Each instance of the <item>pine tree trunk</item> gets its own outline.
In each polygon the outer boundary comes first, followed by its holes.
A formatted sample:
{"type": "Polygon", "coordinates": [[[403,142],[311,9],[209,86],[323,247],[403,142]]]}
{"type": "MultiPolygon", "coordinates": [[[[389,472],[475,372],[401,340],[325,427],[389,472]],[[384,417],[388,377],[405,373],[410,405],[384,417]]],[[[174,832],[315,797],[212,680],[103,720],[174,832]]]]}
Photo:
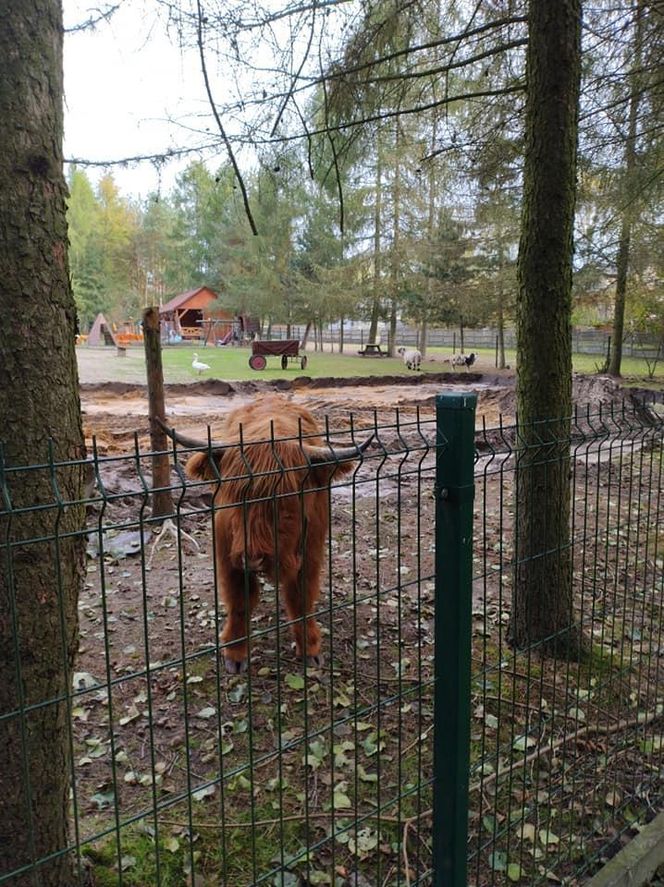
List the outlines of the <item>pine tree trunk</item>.
{"type": "Polygon", "coordinates": [[[339,344],[339,353],[343,355],[344,349],[344,317],[342,316],[340,321],[339,344]]]}
{"type": "Polygon", "coordinates": [[[517,407],[520,429],[520,447],[517,466],[516,569],[509,637],[517,649],[536,645],[540,653],[579,656],[583,650],[583,636],[574,622],[572,603],[572,566],[569,527],[570,512],[569,447],[571,404],[571,300],[573,225],[576,184],[576,158],[580,64],[580,0],[531,0],[529,7],[529,42],[527,60],[526,141],[522,225],[518,264],[517,327],[517,407]]]}
{"type": "Polygon", "coordinates": [[[504,320],[503,294],[501,291],[498,308],[498,327],[497,331],[498,345],[498,356],[497,369],[505,369],[506,365],[505,353],[504,320]]]}
{"type": "Polygon", "coordinates": [[[300,344],[300,348],[304,351],[306,349],[313,322],[310,318],[307,322],[302,340],[300,344]]]}
{"type": "Polygon", "coordinates": [[[382,230],[381,226],[382,192],[382,170],[380,144],[380,131],[377,140],[375,183],[374,224],[373,263],[374,268],[372,308],[368,342],[376,342],[381,300],[381,240],[382,230]]]}
{"type": "Polygon", "coordinates": [[[390,321],[388,337],[388,355],[393,358],[396,354],[396,338],[397,312],[399,293],[400,267],[400,225],[401,191],[400,137],[399,119],[397,116],[395,125],[394,162],[394,175],[392,192],[393,202],[391,280],[391,290],[390,321]]]}
{"type": "Polygon", "coordinates": [[[616,263],[616,286],[611,350],[608,366],[608,373],[616,378],[621,376],[622,349],[624,334],[624,323],[630,255],[634,192],[634,180],[637,169],[636,142],[640,100],[642,95],[639,82],[642,68],[643,18],[643,1],[639,0],[636,7],[634,43],[634,62],[629,80],[631,89],[629,102],[628,131],[625,147],[625,164],[624,168],[625,180],[621,226],[616,263]]]}
{"type": "Polygon", "coordinates": [[[427,349],[428,325],[427,319],[426,318],[421,321],[419,340],[419,349],[423,359],[426,357],[427,349]]]}
{"type": "MultiPolygon", "coordinates": [[[[5,14],[0,31],[0,261],[2,273],[0,292],[0,364],[3,368],[0,389],[0,435],[6,466],[81,459],[84,454],[74,342],[76,320],[67,260],[66,188],[62,171],[62,14],[59,0],[17,0],[5,14]]],[[[78,641],[77,600],[83,569],[84,545],[84,508],[62,504],[82,498],[83,467],[4,474],[12,504],[0,518],[0,705],[0,747],[3,761],[0,770],[0,871],[3,875],[66,848],[69,840],[70,720],[67,703],[60,701],[71,689],[72,669],[78,641]],[[17,512],[41,504],[40,511],[17,512]]],[[[71,856],[65,853],[10,881],[13,887],[66,887],[74,882],[71,856]]]]}
{"type": "Polygon", "coordinates": [[[389,326],[388,335],[388,355],[391,357],[395,357],[396,353],[396,338],[397,316],[397,302],[395,298],[392,298],[391,301],[389,326]]]}

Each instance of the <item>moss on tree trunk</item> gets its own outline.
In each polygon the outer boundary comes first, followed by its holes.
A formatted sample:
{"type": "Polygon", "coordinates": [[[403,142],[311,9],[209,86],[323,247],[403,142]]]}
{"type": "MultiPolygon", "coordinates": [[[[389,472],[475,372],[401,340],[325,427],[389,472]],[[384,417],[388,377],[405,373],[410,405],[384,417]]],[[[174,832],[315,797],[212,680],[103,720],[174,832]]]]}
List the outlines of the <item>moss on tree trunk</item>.
{"type": "Polygon", "coordinates": [[[517,480],[516,570],[510,631],[511,642],[520,649],[536,645],[541,652],[578,655],[585,644],[574,622],[572,603],[572,556],[569,525],[570,515],[569,446],[572,374],[571,347],[571,293],[580,63],[580,0],[531,0],[529,7],[529,41],[527,67],[526,140],[522,226],[518,263],[517,331],[517,403],[520,432],[517,480]]]}
{"type": "MultiPolygon", "coordinates": [[[[0,431],[5,467],[48,462],[50,454],[55,462],[82,458],[83,448],[74,343],[76,323],[67,262],[66,188],[62,170],[62,16],[59,0],[17,0],[0,25],[0,234],[0,266],[4,271],[0,292],[0,363],[3,372],[0,387],[0,431]]],[[[83,536],[65,537],[83,527],[84,508],[66,503],[81,498],[83,469],[79,467],[4,474],[8,499],[0,507],[0,746],[3,755],[0,771],[0,872],[6,874],[52,854],[61,854],[9,883],[65,887],[74,881],[71,854],[63,852],[68,845],[69,790],[71,769],[69,712],[62,698],[71,686],[71,671],[77,644],[77,601],[83,561],[83,536]],[[50,507],[22,514],[17,510],[37,505],[50,507]]]]}

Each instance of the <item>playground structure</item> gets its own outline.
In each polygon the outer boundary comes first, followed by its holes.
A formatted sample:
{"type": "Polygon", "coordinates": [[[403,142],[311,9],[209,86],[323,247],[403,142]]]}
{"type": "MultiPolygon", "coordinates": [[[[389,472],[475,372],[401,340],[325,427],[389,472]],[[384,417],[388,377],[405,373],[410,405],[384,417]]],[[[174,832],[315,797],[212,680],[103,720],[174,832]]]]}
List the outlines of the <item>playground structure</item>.
{"type": "Polygon", "coordinates": [[[249,339],[259,330],[259,322],[245,314],[236,314],[218,305],[218,294],[208,287],[202,286],[176,296],[159,309],[162,332],[162,341],[166,344],[173,344],[181,342],[195,342],[203,346],[237,344],[249,339]]]}
{"type": "Polygon", "coordinates": [[[87,336],[80,336],[78,341],[85,342],[88,346],[95,347],[103,346],[114,347],[121,350],[132,344],[141,343],[143,338],[140,326],[131,321],[125,322],[119,330],[115,324],[109,323],[101,311],[97,316],[87,336]]]}
{"type": "Polygon", "coordinates": [[[87,345],[96,347],[101,346],[117,347],[118,343],[112,326],[106,319],[103,313],[99,313],[95,319],[86,339],[87,345]]]}
{"type": "Polygon", "coordinates": [[[299,340],[284,340],[252,341],[252,354],[249,360],[249,366],[253,369],[259,371],[265,369],[267,362],[267,356],[280,356],[282,369],[287,369],[288,361],[297,361],[303,371],[307,365],[307,356],[299,354],[299,340]]]}

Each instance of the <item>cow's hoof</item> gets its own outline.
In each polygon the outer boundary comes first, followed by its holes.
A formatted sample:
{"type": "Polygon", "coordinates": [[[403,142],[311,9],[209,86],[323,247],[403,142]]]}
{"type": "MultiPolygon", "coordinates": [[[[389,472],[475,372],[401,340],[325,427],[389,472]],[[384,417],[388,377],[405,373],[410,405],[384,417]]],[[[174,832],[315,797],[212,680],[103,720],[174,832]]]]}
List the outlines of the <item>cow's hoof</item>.
{"type": "Polygon", "coordinates": [[[321,668],[323,664],[323,658],[321,654],[314,656],[307,656],[306,661],[307,667],[312,668],[321,668]]]}
{"type": "Polygon", "coordinates": [[[226,672],[232,675],[240,674],[246,672],[248,667],[248,659],[236,660],[229,658],[224,658],[226,672]]]}

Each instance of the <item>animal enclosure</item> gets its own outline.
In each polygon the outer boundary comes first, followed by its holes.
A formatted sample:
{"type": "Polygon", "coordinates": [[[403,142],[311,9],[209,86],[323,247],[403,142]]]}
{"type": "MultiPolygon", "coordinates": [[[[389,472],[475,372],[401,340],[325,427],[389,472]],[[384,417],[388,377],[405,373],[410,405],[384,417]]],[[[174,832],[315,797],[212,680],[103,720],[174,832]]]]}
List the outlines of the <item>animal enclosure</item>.
{"type": "MultiPolygon", "coordinates": [[[[243,491],[234,503],[213,498],[228,480],[222,468],[201,481],[186,478],[187,448],[171,448],[173,513],[165,527],[150,518],[150,454],[136,445],[116,454],[91,453],[94,483],[86,502],[87,571],[79,605],[80,650],[66,700],[41,699],[0,713],[0,718],[27,731],[39,710],[65,706],[70,727],[73,825],[70,844],[78,883],[141,885],[197,884],[362,887],[407,887],[442,884],[441,861],[447,866],[465,814],[448,821],[433,788],[467,799],[468,839],[453,871],[472,885],[543,884],[556,879],[579,884],[662,804],[662,597],[664,590],[663,423],[656,413],[631,402],[578,410],[565,448],[570,460],[573,507],[570,531],[575,619],[593,642],[592,656],[581,664],[541,658],[536,648],[514,653],[507,643],[518,511],[515,490],[520,457],[518,429],[511,425],[483,428],[458,439],[427,409],[317,417],[323,439],[339,447],[374,437],[349,474],[336,475],[331,450],[329,478],[317,484],[328,509],[320,594],[313,614],[321,629],[321,662],[298,658],[291,631],[308,617],[285,614],[279,571],[261,584],[257,608],[244,618],[248,670],[228,675],[220,635],[226,616],[217,594],[213,525],[220,508],[238,509],[249,528],[252,508],[269,515],[277,547],[285,508],[274,464],[267,469],[275,482],[272,493],[251,494],[257,477],[240,442],[232,444],[249,469],[239,473],[243,491]],[[472,576],[457,590],[450,579],[457,556],[440,530],[441,490],[453,487],[446,473],[459,446],[474,462],[475,489],[472,576]],[[442,655],[467,667],[471,692],[456,700],[451,672],[441,671],[442,655]],[[464,724],[465,748],[454,742],[455,725],[464,724]],[[434,742],[446,750],[434,762],[434,742]]],[[[46,458],[34,467],[0,465],[2,564],[6,576],[23,551],[56,561],[58,541],[58,471],[46,458]],[[47,471],[53,479],[54,501],[34,506],[53,510],[53,529],[47,538],[20,538],[20,517],[12,508],[12,486],[31,472],[47,471]]],[[[313,475],[304,451],[310,433],[304,427],[291,440],[303,450],[298,491],[288,494],[303,514],[313,475]]],[[[545,464],[561,446],[542,435],[540,458],[545,464]]],[[[20,675],[21,625],[16,624],[16,668],[20,675]]],[[[47,860],[25,859],[26,870],[38,873],[47,860]]],[[[248,597],[254,568],[248,555],[244,580],[248,597]]],[[[301,559],[307,562],[308,535],[300,529],[301,559]]],[[[277,452],[277,439],[268,435],[263,444],[277,452]]]]}

